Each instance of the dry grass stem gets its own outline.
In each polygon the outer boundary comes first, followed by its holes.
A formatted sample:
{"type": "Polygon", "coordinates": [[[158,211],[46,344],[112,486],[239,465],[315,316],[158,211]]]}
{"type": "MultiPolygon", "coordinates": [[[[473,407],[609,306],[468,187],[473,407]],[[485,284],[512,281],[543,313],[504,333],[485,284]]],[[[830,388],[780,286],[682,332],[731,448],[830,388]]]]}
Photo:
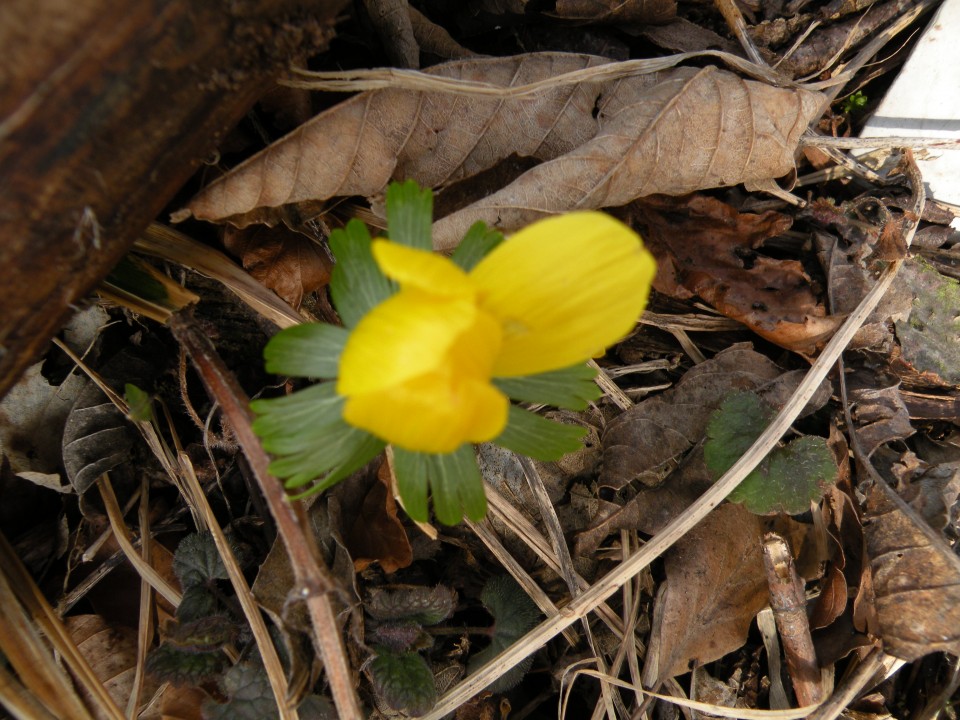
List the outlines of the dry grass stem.
{"type": "Polygon", "coordinates": [[[113,720],[121,720],[123,715],[74,642],[59,616],[55,613],[4,535],[0,533],[0,603],[7,622],[0,624],[0,648],[16,670],[22,682],[58,717],[82,720],[91,716],[73,691],[73,685],[64,676],[60,664],[55,662],[47,646],[39,637],[35,628],[39,629],[78,680],[87,690],[101,717],[113,720]],[[12,633],[19,638],[13,647],[6,644],[10,637],[7,633],[12,633]],[[21,666],[20,659],[29,664],[21,666]]]}
{"type": "MultiPolygon", "coordinates": [[[[551,599],[539,586],[522,566],[503,545],[492,529],[488,525],[488,521],[475,522],[467,519],[465,523],[484,544],[487,548],[540,609],[548,617],[559,615],[560,611],[551,599]]],[[[568,629],[562,633],[571,647],[576,645],[579,639],[576,633],[568,629]]]]}
{"type": "Polygon", "coordinates": [[[268,472],[269,461],[251,427],[252,418],[247,398],[216,352],[208,337],[198,330],[188,316],[176,315],[171,322],[171,329],[176,338],[186,349],[210,396],[220,404],[270,508],[294,571],[296,596],[304,602],[314,630],[313,640],[324,666],[338,713],[342,718],[360,718],[362,714],[355,688],[355,679],[347,661],[347,656],[333,604],[333,596],[338,594],[338,586],[323,562],[312,528],[301,504],[289,500],[280,481],[268,472]]]}
{"type": "Polygon", "coordinates": [[[681,53],[659,58],[639,59],[610,63],[561,74],[546,80],[510,87],[505,87],[479,82],[440,77],[419,71],[390,68],[326,72],[314,72],[299,68],[292,68],[295,77],[281,82],[286,86],[329,92],[358,92],[388,88],[430,92],[443,92],[460,95],[477,95],[501,98],[520,97],[561,86],[593,82],[606,82],[668,69],[690,59],[712,57],[749,76],[778,86],[795,84],[767,67],[726,52],[708,50],[700,52],[681,53]]]}
{"type": "Polygon", "coordinates": [[[185,469],[184,476],[187,488],[197,504],[196,509],[205,520],[206,528],[211,534],[219,554],[222,560],[245,617],[249,625],[261,657],[276,703],[281,720],[298,720],[297,710],[291,704],[286,677],[283,667],[253,594],[234,555],[229,543],[214,514],[194,472],[190,458],[184,451],[179,456],[181,466],[185,469]]]}
{"type": "Polygon", "coordinates": [[[151,565],[146,562],[133,546],[108,474],[104,473],[97,481],[97,485],[104,503],[110,525],[118,544],[125,556],[142,580],[148,583],[161,596],[175,608],[179,605],[182,597],[181,593],[172,587],[151,565]]]}
{"type": "Polygon", "coordinates": [[[226,255],[206,246],[175,230],[159,223],[152,223],[134,245],[135,250],[176,263],[216,280],[232,291],[248,306],[281,328],[289,327],[304,322],[305,318],[292,309],[277,296],[239,267],[226,255]]]}

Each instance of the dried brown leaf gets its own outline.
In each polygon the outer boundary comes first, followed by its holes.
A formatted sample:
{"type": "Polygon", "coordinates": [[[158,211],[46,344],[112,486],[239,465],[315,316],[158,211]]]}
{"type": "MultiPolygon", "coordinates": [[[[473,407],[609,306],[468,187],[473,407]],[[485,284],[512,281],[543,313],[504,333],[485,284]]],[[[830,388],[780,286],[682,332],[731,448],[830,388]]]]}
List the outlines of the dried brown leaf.
{"type": "Polygon", "coordinates": [[[908,410],[900,394],[899,384],[879,389],[871,386],[850,389],[851,412],[858,428],[857,433],[864,454],[868,457],[879,447],[885,443],[904,439],[911,436],[916,432],[911,423],[908,410]]]}
{"type": "Polygon", "coordinates": [[[663,24],[675,18],[677,10],[675,0],[557,0],[555,11],[558,16],[568,19],[589,20],[593,22],[643,24],[663,24]]]}
{"type": "Polygon", "coordinates": [[[231,253],[240,258],[245,270],[264,286],[272,290],[294,308],[299,308],[304,296],[318,290],[329,282],[333,263],[321,246],[309,238],[282,225],[271,228],[259,226],[240,230],[228,226],[224,234],[224,245],[231,253]]]}
{"type": "Polygon", "coordinates": [[[947,545],[936,537],[907,506],[893,501],[884,490],[873,484],[868,492],[866,507],[868,520],[865,524],[866,546],[871,565],[875,608],[885,651],[898,658],[911,662],[929,653],[940,651],[960,655],[960,562],[947,545]]]}
{"type": "Polygon", "coordinates": [[[544,216],[579,209],[621,206],[637,198],[656,194],[681,195],[701,189],[782,177],[794,169],[794,154],[799,136],[820,110],[821,96],[815,93],[774,88],[713,67],[698,70],[686,67],[619,81],[597,101],[599,129],[595,137],[562,156],[531,169],[502,190],[435,223],[435,242],[440,249],[453,247],[471,224],[479,219],[508,231],[544,216]]]}
{"type": "Polygon", "coordinates": [[[756,253],[765,240],[789,229],[792,220],[773,211],[761,214],[739,213],[732,207],[712,198],[694,196],[688,199],[650,198],[636,203],[640,231],[658,260],[659,269],[654,286],[658,291],[681,298],[698,295],[726,315],[743,323],[760,336],[788,349],[810,353],[834,332],[843,318],[827,316],[825,307],[818,300],[809,277],[797,261],[776,259],[756,253]]]}
{"type": "MultiPolygon", "coordinates": [[[[470,225],[479,219],[509,231],[538,218],[574,209],[615,206],[652,193],[682,194],[702,188],[775,178],[792,171],[798,137],[819,110],[822,96],[808,91],[775,88],[714,68],[678,68],[658,73],[572,85],[557,83],[525,97],[507,97],[387,90],[366,92],[329,110],[271,146],[201,192],[187,207],[197,218],[246,224],[244,215],[261,209],[346,195],[378,196],[391,179],[412,178],[431,188],[477,174],[511,155],[545,160],[500,191],[441,220],[434,229],[437,249],[453,248],[470,225]]],[[[508,87],[544,80],[566,72],[608,63],[604,57],[563,53],[537,53],[514,57],[455,61],[428,70],[432,74],[508,87]]]]}
{"type": "MultiPolygon", "coordinates": [[[[137,660],[137,634],[133,629],[121,626],[110,626],[100,615],[81,615],[68,617],[64,620],[71,638],[98,678],[119,707],[125,707],[133,689],[137,660]]],[[[150,687],[145,688],[142,697],[149,699],[157,687],[154,682],[150,681],[150,687]]],[[[81,695],[86,693],[81,687],[81,695]]]]}
{"type": "Polygon", "coordinates": [[[397,504],[390,489],[391,485],[389,467],[384,462],[374,478],[351,525],[342,533],[357,572],[362,571],[374,562],[378,562],[385,572],[390,573],[410,565],[413,560],[412,548],[402,522],[399,518],[397,504]]]}
{"type": "Polygon", "coordinates": [[[653,631],[659,633],[659,681],[689,672],[693,668],[720,658],[744,645],[752,618],[767,604],[767,587],[760,547],[763,531],[759,519],[737,504],[724,504],[716,509],[682,538],[665,556],[666,590],[658,600],[662,605],[661,622],[653,631]]]}

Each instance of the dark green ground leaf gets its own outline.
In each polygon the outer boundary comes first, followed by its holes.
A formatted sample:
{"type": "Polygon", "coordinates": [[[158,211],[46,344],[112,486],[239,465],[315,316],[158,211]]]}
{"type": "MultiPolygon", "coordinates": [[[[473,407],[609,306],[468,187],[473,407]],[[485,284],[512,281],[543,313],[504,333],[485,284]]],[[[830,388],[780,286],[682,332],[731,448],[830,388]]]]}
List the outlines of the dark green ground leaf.
{"type": "Polygon", "coordinates": [[[375,691],[391,708],[414,715],[424,714],[435,705],[437,698],[435,680],[432,672],[424,659],[417,652],[395,653],[381,648],[378,655],[372,662],[370,668],[375,691]]]}
{"type": "Polygon", "coordinates": [[[146,664],[146,670],[161,682],[169,682],[175,685],[198,685],[219,676],[226,664],[226,657],[221,652],[190,652],[168,644],[164,644],[150,651],[146,664]]]}
{"type": "Polygon", "coordinates": [[[195,652],[212,652],[227,644],[236,641],[240,629],[234,621],[223,615],[212,615],[206,617],[202,617],[189,621],[181,621],[169,635],[168,642],[180,649],[195,652]]]}
{"type": "Polygon", "coordinates": [[[432,495],[436,517],[442,524],[453,525],[460,521],[464,513],[472,520],[482,519],[486,512],[486,500],[483,483],[477,464],[473,445],[465,444],[453,453],[445,454],[415,453],[398,448],[394,448],[394,468],[397,479],[399,494],[410,517],[420,521],[428,521],[427,494],[429,490],[432,495]]]}
{"type": "MultiPolygon", "coordinates": [[[[485,585],[480,597],[481,601],[494,618],[493,631],[490,646],[472,656],[468,669],[472,671],[490,660],[516,642],[536,625],[542,613],[519,585],[510,576],[498,576],[490,579],[485,585]]],[[[532,664],[532,654],[487,688],[492,692],[497,693],[507,691],[519,683],[532,664]]]]}
{"type": "Polygon", "coordinates": [[[264,350],[267,372],[298,377],[329,379],[337,376],[340,356],[350,333],[344,328],[324,323],[305,323],[284,329],[271,338],[264,350]]]}
{"type": "Polygon", "coordinates": [[[574,410],[582,410],[602,395],[602,391],[594,381],[596,377],[596,371],[587,365],[582,364],[542,374],[513,378],[496,378],[493,383],[509,397],[520,401],[544,404],[574,410]]]}
{"type": "Polygon", "coordinates": [[[184,589],[208,583],[215,580],[228,578],[228,574],[210,532],[190,534],[180,542],[174,556],[173,569],[184,589]]]}
{"type": "Polygon", "coordinates": [[[402,183],[390,183],[385,196],[388,236],[391,241],[422,250],[432,251],[433,194],[431,189],[422,189],[413,179],[402,183]]]}
{"type": "Polygon", "coordinates": [[[488,254],[505,239],[502,233],[489,227],[481,221],[473,224],[469,229],[461,242],[451,255],[451,260],[467,272],[471,270],[488,254]]]}
{"type": "Polygon", "coordinates": [[[368,642],[383,646],[393,652],[398,653],[417,649],[426,634],[419,623],[413,622],[388,622],[367,628],[368,642]]]}
{"type": "Polygon", "coordinates": [[[337,261],[331,277],[330,289],[333,302],[346,328],[353,328],[366,313],[395,292],[396,285],[383,275],[371,252],[371,237],[366,227],[361,221],[353,219],[342,229],[332,231],[329,241],[331,249],[337,261]]]}
{"type": "Polygon", "coordinates": [[[181,601],[176,610],[177,619],[182,622],[188,622],[213,615],[219,610],[216,598],[206,585],[196,585],[185,589],[181,601]]]}
{"type": "Polygon", "coordinates": [[[457,603],[457,593],[449,588],[441,585],[433,588],[416,586],[403,588],[398,590],[373,590],[365,607],[366,612],[378,620],[406,620],[425,625],[434,625],[448,618],[452,615],[457,603]]]}
{"type": "MultiPolygon", "coordinates": [[[[838,470],[824,438],[805,436],[773,450],[728,497],[729,501],[741,503],[753,513],[762,515],[779,513],[800,514],[808,510],[811,502],[821,497],[824,487],[835,482],[838,470]]],[[[774,410],[764,403],[751,391],[728,396],[712,416],[707,428],[707,440],[704,446],[704,456],[707,467],[718,479],[736,462],[761,434],[774,414],[774,410]]]]}
{"type": "Polygon", "coordinates": [[[582,439],[588,432],[586,428],[580,426],[555,422],[542,417],[512,404],[509,411],[508,425],[504,430],[493,442],[498,445],[519,454],[543,461],[553,461],[561,459],[564,455],[579,450],[582,446],[582,439]]]}
{"type": "Polygon", "coordinates": [[[228,698],[227,702],[220,704],[209,702],[204,703],[202,710],[204,720],[260,720],[277,717],[276,702],[265,672],[259,663],[240,662],[225,672],[221,684],[228,698]]]}

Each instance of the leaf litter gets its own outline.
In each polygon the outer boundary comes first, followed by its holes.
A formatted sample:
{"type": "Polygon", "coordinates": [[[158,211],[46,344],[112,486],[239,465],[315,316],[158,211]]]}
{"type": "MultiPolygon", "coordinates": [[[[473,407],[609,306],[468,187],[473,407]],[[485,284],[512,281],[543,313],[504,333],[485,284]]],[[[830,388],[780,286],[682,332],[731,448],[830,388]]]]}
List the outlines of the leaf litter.
{"type": "MultiPolygon", "coordinates": [[[[580,208],[609,208],[638,227],[660,262],[655,311],[681,318],[703,317],[703,303],[740,323],[753,340],[703,355],[696,344],[711,331],[711,344],[727,337],[693,321],[683,346],[671,337],[644,344],[645,329],[630,341],[645,360],[687,355],[648,378],[660,389],[624,410],[605,398],[564,419],[592,429],[593,445],[574,460],[540,464],[588,600],[571,597],[559,559],[521,478],[512,476],[509,453],[484,465],[485,481],[516,498],[516,515],[498,513],[493,527],[525,576],[549,602],[587,618],[597,637],[620,638],[589,651],[552,641],[506,682],[506,663],[492,678],[500,709],[544,702],[547,672],[558,676],[583,657],[609,670],[597,707],[582,698],[572,713],[635,711],[642,693],[617,689],[614,677],[626,666],[636,687],[684,692],[674,679],[693,670],[738,691],[719,693],[729,705],[764,707],[767,668],[749,628],[768,600],[759,541],[771,526],[788,540],[808,593],[820,665],[836,678],[859,662],[852,648],[876,647],[911,663],[936,651],[957,653],[955,603],[960,454],[949,419],[919,422],[917,397],[938,398],[941,408],[956,402],[957,290],[942,261],[957,239],[934,231],[940,255],[907,259],[895,284],[848,347],[850,413],[863,453],[851,464],[843,434],[850,433],[834,378],[813,385],[792,430],[755,470],[766,493],[770,477],[809,463],[837,471],[835,487],[818,469],[814,483],[758,505],[724,502],[640,575],[620,577],[605,614],[593,601],[603,580],[679,521],[800,388],[807,369],[892,263],[900,263],[913,221],[906,193],[896,189],[858,195],[839,182],[813,192],[843,197],[839,204],[816,199],[803,210],[734,190],[792,175],[802,132],[823,114],[825,95],[784,82],[779,88],[711,65],[550,83],[571,70],[601,70],[611,59],[579,53],[527,52],[510,57],[472,58],[427,68],[429,75],[504,89],[545,82],[529,94],[469,94],[392,87],[364,92],[325,111],[205,189],[187,206],[194,217],[232,224],[222,239],[255,278],[305,313],[333,317],[324,287],[331,271],[325,248],[312,241],[369,202],[366,219],[377,217],[388,181],[405,177],[460,197],[434,225],[435,246],[447,251],[478,218],[508,232],[542,216],[580,208]],[[477,176],[518,159],[529,160],[499,185],[470,193],[477,176]],[[902,500],[897,503],[863,467],[874,463],[902,500]],[[816,463],[797,462],[791,448],[816,453],[816,463]]],[[[339,625],[362,695],[377,717],[393,716],[380,701],[440,717],[447,677],[461,679],[495,652],[516,650],[540,616],[520,584],[493,592],[504,568],[470,529],[413,525],[393,499],[389,475],[372,466],[325,495],[305,516],[340,604],[339,625]],[[418,607],[444,602],[442,614],[379,617],[387,596],[418,607]],[[404,653],[396,681],[363,663],[404,653]],[[495,617],[490,646],[470,632],[489,619],[484,607],[495,617]],[[421,695],[404,695],[405,676],[419,676],[421,695]],[[375,642],[395,643],[377,655],[375,642]]],[[[279,632],[275,641],[300,689],[300,717],[333,717],[327,689],[310,670],[312,628],[284,547],[248,488],[251,478],[229,430],[214,434],[206,424],[217,412],[188,371],[169,363],[154,392],[175,415],[185,403],[201,422],[175,422],[163,431],[184,436],[187,458],[236,536],[248,539],[257,597],[279,632]]],[[[163,707],[192,702],[194,717],[264,717],[275,710],[269,679],[254,656],[238,660],[233,643],[249,649],[212,546],[184,579],[182,608],[159,637],[188,648],[211,683],[164,692],[163,707]]],[[[669,25],[687,23],[703,32],[687,36],[685,51],[705,50],[713,32],[682,17],[660,28],[639,28],[640,21],[670,21],[678,10],[672,3],[558,2],[547,14],[525,2],[475,2],[494,17],[507,10],[542,23],[574,18],[603,30],[607,23],[669,46],[669,25]]],[[[98,427],[78,424],[63,461],[78,493],[122,466],[93,443],[98,427]]],[[[467,54],[476,38],[458,31],[461,9],[438,14],[426,3],[409,9],[411,29],[426,58],[429,26],[447,31],[449,56],[467,54]]],[[[216,321],[209,325],[214,341],[249,347],[247,363],[258,364],[266,323],[248,317],[240,338],[219,336],[216,321]]],[[[902,672],[880,704],[898,713],[928,692],[902,672]]],[[[94,543],[104,518],[84,500],[86,531],[71,527],[75,553],[94,543]]],[[[149,502],[161,512],[185,505],[171,483],[154,479],[149,502]]],[[[243,375],[249,392],[276,394],[278,379],[243,375]]],[[[621,375],[621,391],[643,398],[646,376],[621,375]]],[[[763,51],[775,54],[801,27],[797,23],[763,51]]],[[[120,359],[118,381],[136,382],[134,365],[120,359]]],[[[135,344],[158,332],[148,326],[126,335],[135,344]]],[[[491,706],[479,695],[462,712],[491,706]]],[[[599,363],[615,375],[615,352],[599,363]]],[[[121,621],[107,613],[99,621],[111,628],[121,621]]],[[[158,539],[174,549],[183,535],[158,539]]],[[[58,566],[56,558],[30,567],[58,566]]]]}

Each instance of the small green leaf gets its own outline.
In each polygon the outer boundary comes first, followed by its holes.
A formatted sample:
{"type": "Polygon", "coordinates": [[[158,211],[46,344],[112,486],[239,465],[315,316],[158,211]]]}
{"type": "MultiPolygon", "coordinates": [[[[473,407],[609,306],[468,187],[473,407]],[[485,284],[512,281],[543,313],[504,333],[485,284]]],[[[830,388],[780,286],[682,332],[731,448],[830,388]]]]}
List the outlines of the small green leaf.
{"type": "Polygon", "coordinates": [[[447,525],[454,525],[460,521],[464,513],[472,520],[482,519],[486,512],[486,500],[483,484],[472,445],[465,444],[452,453],[441,454],[415,453],[398,448],[394,448],[394,469],[396,474],[399,494],[410,517],[421,522],[428,521],[427,504],[428,487],[432,495],[435,514],[440,522],[447,525]]]}
{"type": "Polygon", "coordinates": [[[741,503],[752,513],[762,515],[781,513],[798,515],[808,511],[811,503],[820,499],[826,486],[836,483],[837,467],[830,449],[823,437],[805,436],[791,441],[784,447],[778,448],[728,496],[729,501],[741,503]]]}
{"type": "Polygon", "coordinates": [[[208,532],[190,534],[180,542],[174,555],[173,564],[173,569],[181,584],[184,589],[208,583],[215,580],[228,578],[228,574],[213,539],[212,535],[208,532]]]}
{"type": "Polygon", "coordinates": [[[516,406],[510,406],[508,424],[504,430],[493,442],[498,445],[519,454],[543,461],[552,461],[561,459],[564,455],[579,450],[582,446],[582,439],[587,433],[587,429],[580,426],[560,423],[542,417],[516,406]]]}
{"type": "Polygon", "coordinates": [[[424,625],[434,625],[448,618],[453,614],[457,601],[457,592],[447,587],[440,585],[433,588],[418,586],[413,586],[395,590],[373,590],[365,607],[366,612],[377,620],[403,620],[415,622],[424,625]]]}
{"type": "Polygon", "coordinates": [[[235,664],[225,672],[221,684],[228,701],[221,704],[210,701],[203,702],[202,711],[204,720],[258,720],[277,717],[276,702],[265,671],[259,663],[246,661],[235,664]]]}
{"type": "MultiPolygon", "coordinates": [[[[837,474],[836,464],[824,438],[805,436],[774,449],[727,498],[731,501],[741,503],[754,514],[763,515],[779,513],[800,514],[808,510],[811,502],[821,498],[825,486],[835,482],[837,474]]],[[[718,479],[743,455],[760,435],[774,415],[774,411],[751,392],[742,392],[728,396],[712,416],[707,428],[707,440],[704,447],[704,458],[707,466],[718,479]]]]}
{"type": "Polygon", "coordinates": [[[239,629],[236,623],[224,615],[213,615],[195,619],[188,622],[179,622],[168,636],[168,642],[180,649],[195,652],[212,652],[227,644],[235,641],[239,633],[239,629]]]}
{"type": "Polygon", "coordinates": [[[433,674],[426,662],[420,655],[414,652],[394,653],[379,647],[377,657],[371,662],[370,669],[375,691],[392,709],[415,715],[421,715],[427,712],[435,705],[437,698],[436,686],[433,674]]]}
{"type": "Polygon", "coordinates": [[[749,448],[767,426],[774,415],[773,409],[761,401],[754,392],[739,392],[730,395],[725,398],[716,412],[712,415],[707,428],[707,441],[704,447],[704,457],[707,467],[718,477],[724,474],[749,448]]]}
{"type": "MultiPolygon", "coordinates": [[[[523,589],[510,576],[498,576],[490,579],[485,585],[480,597],[481,601],[495,620],[490,645],[472,657],[468,666],[471,672],[492,659],[519,640],[536,625],[541,615],[540,611],[523,589]]],[[[531,655],[487,688],[493,693],[506,692],[520,682],[532,663],[534,657],[531,655]]]]}
{"type": "Polygon", "coordinates": [[[226,664],[226,657],[220,651],[212,653],[186,651],[168,644],[163,644],[149,652],[145,670],[162,682],[169,682],[177,686],[190,685],[198,685],[219,676],[226,664]]]}
{"type": "Polygon", "coordinates": [[[284,329],[273,337],[267,344],[264,351],[267,372],[283,375],[325,379],[337,377],[340,357],[349,336],[349,331],[344,328],[324,323],[306,323],[284,329]]]}
{"type": "Polygon", "coordinates": [[[462,240],[451,256],[451,260],[466,272],[471,270],[490,252],[505,239],[501,232],[490,228],[481,221],[471,226],[462,240]]]}
{"type": "Polygon", "coordinates": [[[176,610],[176,616],[179,622],[188,622],[213,615],[217,613],[218,607],[216,598],[208,587],[204,585],[195,585],[184,589],[181,601],[176,610]]]}
{"type": "Polygon", "coordinates": [[[550,372],[530,376],[511,378],[494,378],[494,385],[510,397],[520,401],[550,405],[575,410],[582,410],[602,395],[602,391],[594,381],[596,377],[596,371],[588,365],[582,364],[550,372]]]}
{"type": "Polygon", "coordinates": [[[150,395],[135,385],[130,383],[125,384],[124,398],[129,407],[128,417],[132,420],[138,422],[150,422],[153,418],[153,414],[152,399],[150,395]]]}
{"type": "Polygon", "coordinates": [[[352,329],[365,314],[396,291],[396,285],[383,274],[372,255],[370,233],[361,221],[353,219],[342,229],[333,230],[328,242],[337,261],[331,276],[330,289],[333,302],[345,326],[352,329]]]}
{"type": "Polygon", "coordinates": [[[432,226],[433,194],[430,189],[422,189],[413,179],[402,183],[391,183],[385,194],[388,236],[391,241],[422,250],[432,251],[432,226]]]}

